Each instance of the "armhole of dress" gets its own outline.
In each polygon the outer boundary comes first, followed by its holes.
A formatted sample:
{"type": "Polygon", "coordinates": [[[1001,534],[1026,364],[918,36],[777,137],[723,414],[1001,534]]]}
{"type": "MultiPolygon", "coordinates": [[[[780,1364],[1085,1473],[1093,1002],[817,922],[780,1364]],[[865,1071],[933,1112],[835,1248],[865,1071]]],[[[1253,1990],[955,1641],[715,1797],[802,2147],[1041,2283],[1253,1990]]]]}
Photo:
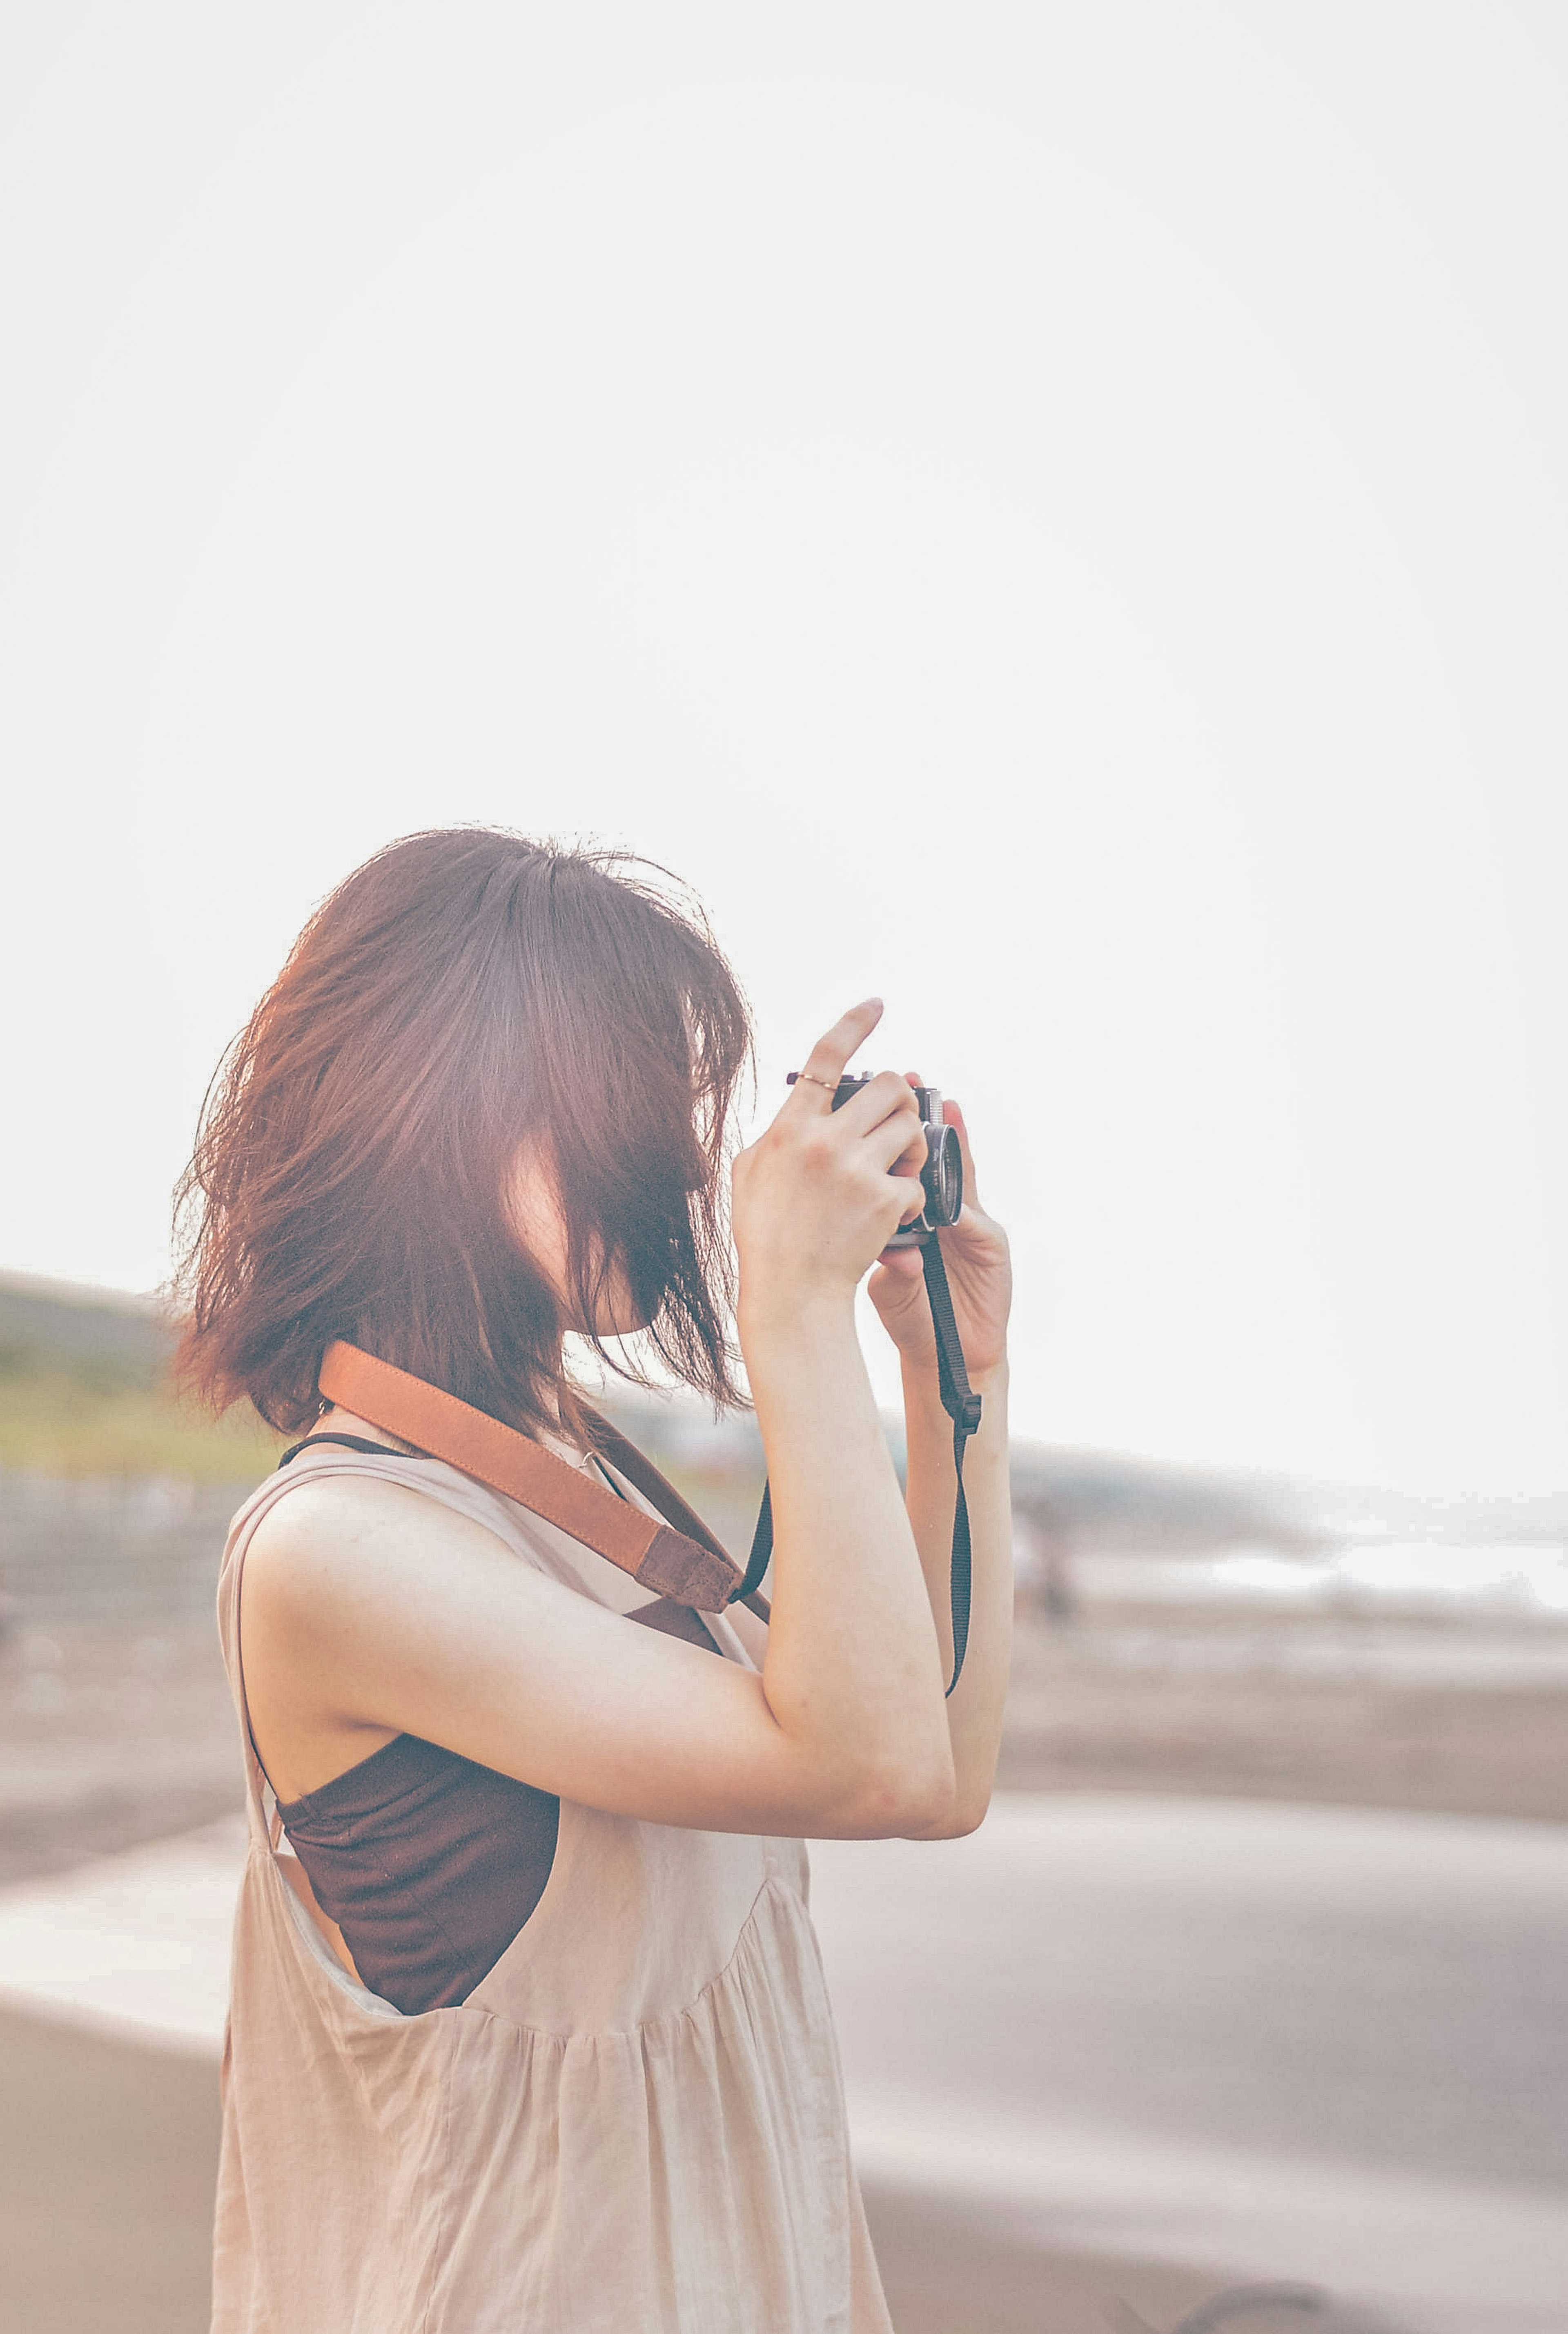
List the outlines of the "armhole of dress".
{"type": "Polygon", "coordinates": [[[234,1554],[230,1582],[229,1650],[233,1666],[232,1685],[242,1732],[242,1746],[247,1771],[247,1818],[255,1844],[265,1849],[285,1893],[285,1908],[309,1950],[340,1983],[346,1979],[359,1996],[393,2016],[402,2015],[365,1986],[340,1930],[321,1909],[302,1863],[288,1846],[278,1799],[255,1743],[245,1670],[243,1642],[243,1594],[245,1567],[252,1534],[276,1500],[250,1520],[234,1554]]]}

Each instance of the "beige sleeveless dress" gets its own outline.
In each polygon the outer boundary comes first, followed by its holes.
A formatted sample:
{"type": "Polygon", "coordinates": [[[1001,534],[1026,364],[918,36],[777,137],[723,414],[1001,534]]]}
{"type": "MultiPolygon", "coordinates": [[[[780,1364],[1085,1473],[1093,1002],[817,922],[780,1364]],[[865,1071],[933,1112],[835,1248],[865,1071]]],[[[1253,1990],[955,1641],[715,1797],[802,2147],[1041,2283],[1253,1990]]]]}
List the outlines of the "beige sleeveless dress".
{"type": "MultiPolygon", "coordinates": [[[[404,1484],[488,1527],[523,1561],[617,1611],[646,1600],[646,1590],[540,1518],[437,1461],[365,1456],[319,1445],[263,1485],[235,1518],[219,1580],[219,1629],[244,1739],[250,1840],[236,1922],[215,2253],[214,2334],[891,2334],[850,2158],[836,2044],[807,1901],[807,1857],[800,1842],[664,1828],[563,1801],[555,1863],[535,1913],[464,2004],[409,2017],[352,1981],[287,1883],[273,1847],[273,1799],[251,1744],[237,1635],[241,1569],[255,1525],[299,1482],[322,1474],[367,1474],[404,1484]]],[[[748,1662],[736,1631],[723,1619],[713,1626],[726,1657],[748,1662]]]]}

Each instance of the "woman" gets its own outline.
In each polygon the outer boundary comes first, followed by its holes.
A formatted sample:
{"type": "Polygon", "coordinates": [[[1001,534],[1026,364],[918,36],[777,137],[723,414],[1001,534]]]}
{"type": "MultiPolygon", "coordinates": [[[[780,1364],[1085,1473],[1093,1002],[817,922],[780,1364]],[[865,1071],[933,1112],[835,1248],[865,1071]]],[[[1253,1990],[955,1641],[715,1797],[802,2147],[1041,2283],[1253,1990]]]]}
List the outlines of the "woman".
{"type": "Polygon", "coordinates": [[[918,1251],[883,1249],[921,1202],[922,1133],[908,1081],[882,1075],[835,1113],[831,1091],[881,1008],[859,1005],[820,1040],[770,1127],[732,1168],[738,1336],[767,1458],[775,1531],[771,1626],[738,1604],[705,1615],[649,1589],[531,1506],[443,1459],[432,1403],[649,1536],[643,1509],[681,1519],[633,1452],[609,1444],[566,1374],[563,1341],[642,1334],[670,1373],[720,1403],[735,1401],[721,1190],[732,1092],[750,1043],[742,998],[707,933],[617,862],[466,828],[406,838],[355,873],[313,919],[216,1085],[190,1172],[188,1375],[219,1405],[244,1396],[301,1444],[235,1519],[219,1609],[247,1756],[252,1843],[237,1915],[217,2223],[214,2329],[228,2334],[884,2334],[888,2322],[849,2159],[832,2024],[808,1916],[803,1837],[943,1839],[974,1828],[987,1805],[999,1736],[1012,1597],[1005,1453],[1006,1242],[972,1200],[943,1241],[959,1328],[985,1413],[966,1471],[975,1561],[969,1654],[947,1701],[955,1465],[918,1251]],[[909,1500],[899,1496],[856,1336],[853,1292],[872,1266],[871,1296],[903,1362],[909,1500]],[[375,1390],[414,1387],[403,1433],[375,1390]]]}

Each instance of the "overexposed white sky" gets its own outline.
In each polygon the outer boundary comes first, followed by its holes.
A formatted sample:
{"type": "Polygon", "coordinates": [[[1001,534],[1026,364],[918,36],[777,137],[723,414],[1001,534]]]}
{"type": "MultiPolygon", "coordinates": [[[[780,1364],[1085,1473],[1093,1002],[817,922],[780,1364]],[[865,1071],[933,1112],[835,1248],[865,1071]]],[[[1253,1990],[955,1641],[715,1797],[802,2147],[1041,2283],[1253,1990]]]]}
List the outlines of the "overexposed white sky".
{"type": "Polygon", "coordinates": [[[1437,1489],[1527,1491],[1568,1484],[1568,968],[1562,912],[1568,516],[1568,14],[1555,0],[890,4],[226,5],[13,0],[0,23],[0,571],[7,1138],[0,1153],[0,1265],[140,1288],[166,1270],[168,1201],[208,1073],[316,898],[381,841],[420,825],[474,818],[630,844],[700,892],[758,1009],[765,1097],[842,1006],[876,989],[890,1007],[871,1065],[915,1067],[963,1099],[1017,1256],[1016,1419],[1047,1438],[1437,1489]]]}

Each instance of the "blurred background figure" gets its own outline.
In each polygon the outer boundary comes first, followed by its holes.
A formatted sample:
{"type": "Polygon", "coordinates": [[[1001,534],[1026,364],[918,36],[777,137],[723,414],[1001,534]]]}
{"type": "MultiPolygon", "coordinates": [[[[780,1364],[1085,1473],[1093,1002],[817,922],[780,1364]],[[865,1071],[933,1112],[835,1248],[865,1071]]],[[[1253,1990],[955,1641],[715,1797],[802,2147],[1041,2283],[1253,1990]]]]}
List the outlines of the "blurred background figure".
{"type": "MultiPolygon", "coordinates": [[[[763,1037],[759,1111],[844,994],[888,997],[876,1059],[961,1091],[1015,1249],[1018,1649],[1000,1807],[982,1833],[937,1850],[822,1848],[814,1878],[862,2165],[899,2334],[1317,2324],[1429,2334],[1538,2334],[1568,2324],[1562,1922],[1568,1893],[1568,1238],[1561,844],[1564,330],[1568,25],[1532,0],[1472,5],[805,7],[281,9],[245,23],[160,5],[11,9],[4,29],[5,700],[8,1132],[0,1195],[0,2317],[47,2334],[204,2326],[216,2074],[240,1779],[209,1606],[225,1519],[276,1456],[275,1437],[183,1416],[167,1392],[168,1204],[209,1071],[314,900],[391,834],[467,818],[623,842],[690,877],[751,992],[763,1037]],[[1005,1042],[976,1034],[975,986],[1011,1003],[1005,1042]]],[[[734,1548],[745,1548],[761,1464],[753,1430],[611,1386],[621,1417],[734,1548]]]]}

